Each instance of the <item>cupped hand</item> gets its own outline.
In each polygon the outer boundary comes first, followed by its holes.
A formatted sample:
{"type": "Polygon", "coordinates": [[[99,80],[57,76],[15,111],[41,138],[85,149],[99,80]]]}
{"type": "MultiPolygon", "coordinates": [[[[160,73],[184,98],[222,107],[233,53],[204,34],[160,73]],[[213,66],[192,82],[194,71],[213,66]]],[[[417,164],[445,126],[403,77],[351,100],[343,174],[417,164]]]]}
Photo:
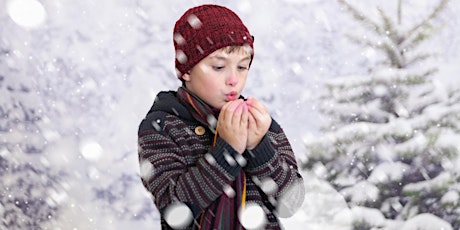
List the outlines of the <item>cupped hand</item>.
{"type": "Polygon", "coordinates": [[[238,99],[240,100],[231,101],[225,104],[222,108],[220,112],[217,124],[218,135],[222,138],[230,145],[239,153],[242,154],[245,150],[247,145],[248,135],[248,127],[249,109],[246,103],[242,99],[238,99]]]}
{"type": "Polygon", "coordinates": [[[267,133],[272,121],[272,119],[267,109],[261,102],[254,98],[250,97],[249,96],[246,102],[249,112],[248,123],[247,144],[246,148],[250,150],[255,148],[259,144],[266,133],[267,133]]]}

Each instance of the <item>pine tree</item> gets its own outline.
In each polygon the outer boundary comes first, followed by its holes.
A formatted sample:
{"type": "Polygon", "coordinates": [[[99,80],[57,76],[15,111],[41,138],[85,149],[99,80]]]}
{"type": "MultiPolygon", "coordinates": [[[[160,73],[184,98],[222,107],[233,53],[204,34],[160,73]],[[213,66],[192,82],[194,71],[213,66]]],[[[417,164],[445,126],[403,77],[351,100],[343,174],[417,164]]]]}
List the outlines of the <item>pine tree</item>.
{"type": "MultiPolygon", "coordinates": [[[[368,76],[351,76],[343,78],[337,78],[327,82],[325,93],[319,97],[321,111],[329,117],[328,123],[322,127],[322,137],[307,143],[308,161],[303,163],[303,167],[321,173],[344,196],[350,206],[363,206],[380,210],[387,219],[407,220],[420,213],[432,213],[450,223],[454,229],[459,229],[460,206],[458,199],[460,191],[458,166],[460,134],[460,96],[455,90],[449,90],[436,80],[437,68],[429,65],[429,61],[433,54],[427,53],[422,44],[436,33],[433,23],[447,5],[449,0],[441,0],[432,13],[415,25],[404,27],[402,23],[402,0],[398,1],[397,20],[392,19],[383,9],[378,9],[379,20],[375,21],[344,0],[339,1],[368,32],[365,39],[350,34],[350,40],[360,45],[379,51],[383,58],[371,68],[368,76]]],[[[355,227],[361,226],[367,223],[358,222],[355,227]]]]}

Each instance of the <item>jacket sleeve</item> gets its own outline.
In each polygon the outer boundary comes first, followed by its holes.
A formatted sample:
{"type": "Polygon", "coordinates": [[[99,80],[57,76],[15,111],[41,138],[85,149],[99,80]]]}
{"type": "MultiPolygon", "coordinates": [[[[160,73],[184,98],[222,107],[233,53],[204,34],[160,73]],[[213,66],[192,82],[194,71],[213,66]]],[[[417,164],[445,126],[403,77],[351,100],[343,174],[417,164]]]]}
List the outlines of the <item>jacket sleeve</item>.
{"type": "Polygon", "coordinates": [[[244,154],[247,164],[243,169],[255,182],[260,188],[261,192],[266,194],[269,200],[276,209],[276,212],[279,217],[287,217],[291,216],[299,209],[303,202],[305,193],[304,183],[302,177],[298,171],[298,168],[292,148],[282,128],[273,119],[270,129],[256,148],[250,151],[246,151],[244,154]]]}
{"type": "MultiPolygon", "coordinates": [[[[239,154],[224,141],[220,139],[217,142],[215,147],[207,153],[202,155],[197,161],[195,165],[191,165],[187,160],[197,155],[194,151],[196,143],[188,143],[184,142],[184,135],[187,135],[187,129],[183,127],[179,127],[177,119],[168,122],[168,116],[164,115],[152,114],[141,123],[138,135],[138,147],[139,159],[141,167],[141,178],[143,183],[146,188],[153,196],[155,204],[161,213],[170,205],[175,202],[181,202],[189,206],[195,218],[199,215],[203,209],[207,207],[222,194],[224,186],[231,183],[241,171],[241,166],[232,162],[236,162],[239,154]]],[[[169,115],[170,119],[175,116],[169,115]]]]}

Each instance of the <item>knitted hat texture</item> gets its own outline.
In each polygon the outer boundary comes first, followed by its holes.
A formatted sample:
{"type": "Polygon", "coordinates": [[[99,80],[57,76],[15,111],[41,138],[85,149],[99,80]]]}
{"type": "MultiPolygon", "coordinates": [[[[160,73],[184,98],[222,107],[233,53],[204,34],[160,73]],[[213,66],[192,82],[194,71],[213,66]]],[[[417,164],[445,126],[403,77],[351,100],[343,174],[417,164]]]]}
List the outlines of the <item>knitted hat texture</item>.
{"type": "Polygon", "coordinates": [[[232,11],[226,7],[215,5],[207,4],[192,8],[186,11],[176,23],[174,29],[173,37],[176,54],[175,64],[177,75],[179,79],[199,62],[207,56],[217,50],[224,47],[231,46],[247,46],[253,56],[253,38],[246,27],[238,16],[232,11]]]}

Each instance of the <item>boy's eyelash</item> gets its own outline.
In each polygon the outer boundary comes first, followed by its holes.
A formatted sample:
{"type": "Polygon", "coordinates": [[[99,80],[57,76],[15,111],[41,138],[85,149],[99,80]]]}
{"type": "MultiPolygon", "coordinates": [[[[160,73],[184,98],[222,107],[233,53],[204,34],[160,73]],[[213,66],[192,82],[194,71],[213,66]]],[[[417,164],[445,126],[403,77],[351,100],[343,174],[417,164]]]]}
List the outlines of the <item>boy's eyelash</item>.
{"type": "MultiPolygon", "coordinates": [[[[245,70],[250,69],[248,67],[244,66],[238,66],[237,68],[241,70],[245,70]]],[[[220,70],[224,68],[224,66],[213,66],[213,69],[218,70],[220,70]]]]}

